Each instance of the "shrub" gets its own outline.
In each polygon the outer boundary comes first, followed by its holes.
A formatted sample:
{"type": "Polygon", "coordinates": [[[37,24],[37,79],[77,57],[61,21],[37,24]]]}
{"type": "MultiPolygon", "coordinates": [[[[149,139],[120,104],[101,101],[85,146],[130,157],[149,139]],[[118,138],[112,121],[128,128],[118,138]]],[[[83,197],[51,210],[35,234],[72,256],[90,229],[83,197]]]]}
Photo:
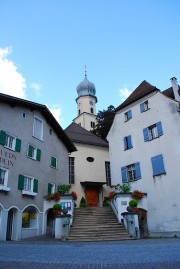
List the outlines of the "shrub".
{"type": "Polygon", "coordinates": [[[84,197],[82,197],[80,201],[80,207],[87,207],[87,205],[86,201],[84,197]]]}
{"type": "Polygon", "coordinates": [[[71,187],[71,185],[62,184],[57,186],[57,190],[59,193],[63,193],[63,194],[67,193],[68,194],[71,187]]]}
{"type": "Polygon", "coordinates": [[[59,203],[55,204],[54,203],[53,208],[55,210],[61,210],[62,208],[61,204],[57,204],[59,203]]]}
{"type": "Polygon", "coordinates": [[[137,207],[138,203],[139,202],[135,199],[133,199],[129,201],[129,206],[133,207],[137,207]]]}

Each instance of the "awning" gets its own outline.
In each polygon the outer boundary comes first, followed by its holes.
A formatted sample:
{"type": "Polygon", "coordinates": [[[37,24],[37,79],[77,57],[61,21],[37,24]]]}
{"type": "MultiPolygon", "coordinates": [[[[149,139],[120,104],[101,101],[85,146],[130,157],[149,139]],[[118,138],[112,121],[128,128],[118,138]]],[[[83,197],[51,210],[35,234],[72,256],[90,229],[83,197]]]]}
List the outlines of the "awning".
{"type": "Polygon", "coordinates": [[[105,182],[101,182],[87,181],[83,181],[85,182],[80,182],[80,184],[84,187],[91,187],[102,188],[103,185],[108,184],[105,182]]]}

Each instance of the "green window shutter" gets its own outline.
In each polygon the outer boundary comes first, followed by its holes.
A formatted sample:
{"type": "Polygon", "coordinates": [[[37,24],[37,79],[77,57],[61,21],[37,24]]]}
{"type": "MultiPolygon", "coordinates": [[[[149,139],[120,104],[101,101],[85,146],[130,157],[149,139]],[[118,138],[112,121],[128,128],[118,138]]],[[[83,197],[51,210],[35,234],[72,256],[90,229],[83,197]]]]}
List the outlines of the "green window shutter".
{"type": "Polygon", "coordinates": [[[21,190],[25,189],[24,188],[24,176],[23,175],[19,175],[18,185],[18,189],[21,190]]]}
{"type": "Polygon", "coordinates": [[[38,180],[36,179],[34,179],[33,192],[38,193],[38,180]]]}
{"type": "Polygon", "coordinates": [[[40,161],[41,157],[41,150],[37,148],[36,156],[36,160],[39,161],[40,161]]]}
{"type": "Polygon", "coordinates": [[[57,160],[56,162],[57,159],[55,157],[51,156],[51,166],[55,168],[57,167],[57,160]]]}
{"type": "Polygon", "coordinates": [[[2,130],[1,129],[0,136],[0,144],[4,146],[6,141],[6,132],[5,132],[2,130]]]}
{"type": "Polygon", "coordinates": [[[48,193],[51,194],[52,184],[50,183],[48,183],[48,193]]]}
{"type": "Polygon", "coordinates": [[[34,148],[30,145],[29,144],[28,151],[28,157],[32,157],[33,149],[34,148]]]}
{"type": "Polygon", "coordinates": [[[20,152],[21,148],[21,140],[17,138],[16,137],[16,141],[15,150],[16,152],[20,152]]]}

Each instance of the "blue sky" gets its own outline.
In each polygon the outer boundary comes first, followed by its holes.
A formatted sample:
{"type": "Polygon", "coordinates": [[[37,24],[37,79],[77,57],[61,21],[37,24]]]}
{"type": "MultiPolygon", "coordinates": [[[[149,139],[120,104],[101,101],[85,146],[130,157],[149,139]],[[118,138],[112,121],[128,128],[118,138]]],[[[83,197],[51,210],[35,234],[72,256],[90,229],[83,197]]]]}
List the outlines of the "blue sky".
{"type": "Polygon", "coordinates": [[[0,92],[16,96],[47,105],[63,128],[67,127],[77,115],[75,100],[77,96],[76,87],[84,78],[84,65],[87,65],[87,78],[96,85],[96,95],[98,99],[97,111],[105,109],[110,105],[118,106],[144,79],[161,90],[171,87],[170,78],[174,76],[180,81],[180,1],[174,0],[72,0],[0,0],[0,92]]]}

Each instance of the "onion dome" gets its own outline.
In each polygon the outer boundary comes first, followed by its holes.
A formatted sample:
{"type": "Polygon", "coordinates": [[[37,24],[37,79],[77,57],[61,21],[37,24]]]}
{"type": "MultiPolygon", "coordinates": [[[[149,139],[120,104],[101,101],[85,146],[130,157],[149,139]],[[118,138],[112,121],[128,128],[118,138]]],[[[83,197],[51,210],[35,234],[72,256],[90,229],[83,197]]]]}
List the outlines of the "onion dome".
{"type": "Polygon", "coordinates": [[[78,85],[76,89],[78,94],[78,97],[83,96],[85,96],[90,95],[95,96],[96,92],[95,85],[87,79],[87,77],[85,73],[85,77],[83,81],[78,85]]]}

